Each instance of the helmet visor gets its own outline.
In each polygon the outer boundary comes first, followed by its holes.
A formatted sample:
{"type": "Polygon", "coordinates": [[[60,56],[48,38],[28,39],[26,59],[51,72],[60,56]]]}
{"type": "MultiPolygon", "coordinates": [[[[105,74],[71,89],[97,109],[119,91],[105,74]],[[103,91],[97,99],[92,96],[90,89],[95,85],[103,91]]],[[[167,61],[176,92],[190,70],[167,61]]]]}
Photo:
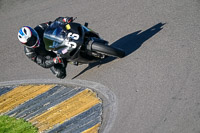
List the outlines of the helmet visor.
{"type": "Polygon", "coordinates": [[[35,47],[33,46],[37,45],[38,41],[39,41],[39,37],[36,31],[35,30],[31,30],[32,35],[28,40],[26,44],[28,47],[35,47]]]}

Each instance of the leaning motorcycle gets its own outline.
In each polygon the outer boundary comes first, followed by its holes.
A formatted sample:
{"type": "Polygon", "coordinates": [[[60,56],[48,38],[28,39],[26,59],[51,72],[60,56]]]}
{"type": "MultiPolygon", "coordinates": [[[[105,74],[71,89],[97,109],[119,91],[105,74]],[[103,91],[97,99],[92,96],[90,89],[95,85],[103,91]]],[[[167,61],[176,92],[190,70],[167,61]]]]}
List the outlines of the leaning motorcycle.
{"type": "Polygon", "coordinates": [[[97,33],[92,30],[88,28],[88,24],[82,25],[78,23],[73,22],[69,23],[62,23],[58,21],[55,21],[45,30],[43,39],[45,44],[45,47],[47,50],[55,52],[58,56],[62,57],[62,59],[66,59],[68,62],[72,62],[76,65],[81,64],[87,64],[99,61],[109,56],[120,58],[124,57],[126,53],[122,50],[118,48],[108,45],[108,41],[106,41],[100,38],[100,37],[97,33]]]}

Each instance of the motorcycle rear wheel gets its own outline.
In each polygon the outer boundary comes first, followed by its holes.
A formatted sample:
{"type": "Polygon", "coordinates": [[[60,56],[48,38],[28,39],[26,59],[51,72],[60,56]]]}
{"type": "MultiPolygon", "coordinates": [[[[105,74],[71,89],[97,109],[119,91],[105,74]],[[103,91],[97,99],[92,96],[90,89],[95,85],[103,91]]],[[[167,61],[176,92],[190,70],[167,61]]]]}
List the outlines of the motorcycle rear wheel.
{"type": "Polygon", "coordinates": [[[98,53],[104,54],[110,56],[121,58],[123,58],[125,56],[125,52],[122,50],[111,46],[97,43],[94,43],[92,46],[92,51],[94,51],[98,53]]]}

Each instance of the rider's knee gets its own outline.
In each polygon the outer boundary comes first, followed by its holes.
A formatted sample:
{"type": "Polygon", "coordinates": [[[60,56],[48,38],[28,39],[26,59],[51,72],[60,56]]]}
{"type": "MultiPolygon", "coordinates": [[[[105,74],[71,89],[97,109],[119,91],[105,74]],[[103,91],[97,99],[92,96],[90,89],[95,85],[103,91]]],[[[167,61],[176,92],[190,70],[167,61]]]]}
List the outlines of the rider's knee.
{"type": "Polygon", "coordinates": [[[66,73],[60,72],[56,74],[56,77],[62,79],[64,79],[66,77],[66,73]]]}
{"type": "Polygon", "coordinates": [[[50,69],[54,75],[58,78],[63,79],[66,77],[66,71],[63,69],[58,69],[54,67],[51,67],[50,69]]]}

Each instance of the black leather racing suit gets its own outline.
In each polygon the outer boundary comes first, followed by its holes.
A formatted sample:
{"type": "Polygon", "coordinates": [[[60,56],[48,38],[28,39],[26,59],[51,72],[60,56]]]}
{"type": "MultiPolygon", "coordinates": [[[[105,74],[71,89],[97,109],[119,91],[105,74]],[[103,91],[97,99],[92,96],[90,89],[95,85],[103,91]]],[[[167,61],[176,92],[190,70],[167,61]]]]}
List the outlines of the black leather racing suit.
{"type": "MultiPolygon", "coordinates": [[[[24,49],[26,56],[33,61],[44,68],[50,68],[50,69],[53,73],[57,77],[62,79],[66,77],[66,71],[67,61],[65,60],[64,59],[62,64],[55,64],[53,60],[57,55],[53,52],[52,51],[48,51],[45,49],[45,45],[43,41],[43,34],[45,30],[51,23],[52,22],[46,22],[48,23],[43,23],[39,25],[34,28],[37,32],[39,36],[40,40],[40,46],[36,48],[29,48],[25,46],[24,49]]],[[[59,20],[62,21],[61,17],[60,17],[55,20],[59,20]]]]}

